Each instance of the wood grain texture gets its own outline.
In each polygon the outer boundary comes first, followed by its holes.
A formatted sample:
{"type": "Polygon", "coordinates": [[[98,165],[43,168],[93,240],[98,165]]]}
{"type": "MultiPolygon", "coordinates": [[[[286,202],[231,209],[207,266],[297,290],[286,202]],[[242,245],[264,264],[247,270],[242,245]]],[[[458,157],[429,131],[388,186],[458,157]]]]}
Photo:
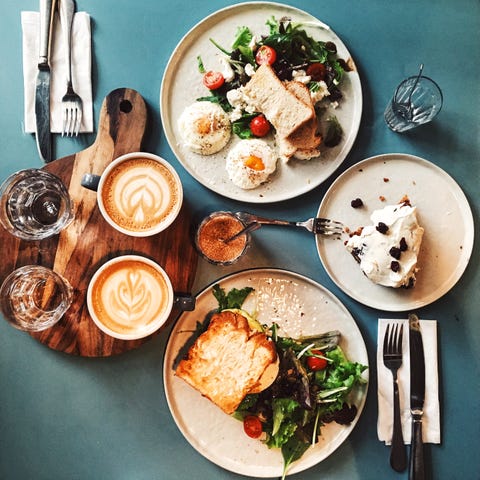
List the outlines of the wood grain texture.
{"type": "MultiPolygon", "coordinates": [[[[197,255],[190,238],[190,215],[184,203],[181,212],[173,224],[163,232],[150,237],[130,237],[116,231],[105,222],[96,204],[96,193],[80,186],[81,178],[86,173],[101,174],[107,165],[120,155],[141,150],[143,137],[146,129],[147,112],[144,100],[136,91],[129,89],[116,89],[105,98],[101,108],[97,138],[91,146],[80,152],[49,163],[42,168],[59,176],[68,188],[75,206],[75,221],[57,236],[40,241],[29,242],[18,240],[0,227],[0,241],[3,260],[0,264],[0,283],[13,269],[29,264],[39,264],[52,268],[69,280],[74,289],[74,299],[72,305],[57,325],[51,328],[31,335],[42,343],[53,349],[76,355],[95,357],[115,355],[138,347],[163,330],[141,340],[129,341],[114,339],[99,330],[89,316],[86,301],[86,293],[89,280],[98,267],[111,258],[124,254],[138,254],[148,257],[160,264],[169,275],[175,291],[179,293],[190,292],[195,276],[197,264],[197,255]]],[[[166,324],[167,325],[176,318],[179,312],[174,310],[166,324]]]]}

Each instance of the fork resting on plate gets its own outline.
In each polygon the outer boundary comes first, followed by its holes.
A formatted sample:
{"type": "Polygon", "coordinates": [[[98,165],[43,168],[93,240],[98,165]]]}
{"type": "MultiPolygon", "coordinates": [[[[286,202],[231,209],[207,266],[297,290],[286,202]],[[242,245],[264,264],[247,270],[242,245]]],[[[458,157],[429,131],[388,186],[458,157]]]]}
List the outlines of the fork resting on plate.
{"type": "Polygon", "coordinates": [[[255,230],[259,228],[263,225],[292,226],[297,227],[302,227],[315,234],[318,234],[330,236],[339,236],[343,231],[343,223],[334,220],[316,217],[303,221],[292,221],[276,219],[271,219],[244,212],[236,212],[235,216],[241,220],[246,226],[239,232],[225,241],[228,242],[241,235],[255,230]]]}

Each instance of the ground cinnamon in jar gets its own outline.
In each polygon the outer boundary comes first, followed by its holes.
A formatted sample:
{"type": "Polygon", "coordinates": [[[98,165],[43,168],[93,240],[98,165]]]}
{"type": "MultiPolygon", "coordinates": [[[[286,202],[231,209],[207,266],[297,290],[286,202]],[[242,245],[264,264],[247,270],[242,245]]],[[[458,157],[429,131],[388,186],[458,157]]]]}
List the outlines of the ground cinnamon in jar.
{"type": "Polygon", "coordinates": [[[239,219],[229,212],[215,212],[203,220],[199,227],[196,237],[196,242],[199,252],[208,260],[214,263],[225,264],[233,263],[243,254],[247,246],[247,235],[242,235],[228,242],[224,241],[234,235],[244,228],[243,224],[239,219]]]}

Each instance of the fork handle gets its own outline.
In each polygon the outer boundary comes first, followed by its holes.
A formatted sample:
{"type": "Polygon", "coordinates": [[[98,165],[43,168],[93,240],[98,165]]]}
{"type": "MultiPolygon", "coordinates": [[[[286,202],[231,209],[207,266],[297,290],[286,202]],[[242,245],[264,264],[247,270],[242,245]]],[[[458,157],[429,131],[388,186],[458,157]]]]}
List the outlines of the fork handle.
{"type": "Polygon", "coordinates": [[[403,438],[400,410],[399,392],[398,381],[395,377],[393,385],[393,400],[394,406],[393,429],[391,445],[390,463],[392,468],[397,472],[401,472],[405,470],[407,466],[407,458],[406,449],[403,438]]]}
{"type": "Polygon", "coordinates": [[[64,39],[65,51],[65,56],[67,64],[67,83],[70,84],[71,82],[71,34],[75,9],[75,5],[74,0],[59,0],[59,8],[60,22],[62,27],[62,31],[64,39]]]}

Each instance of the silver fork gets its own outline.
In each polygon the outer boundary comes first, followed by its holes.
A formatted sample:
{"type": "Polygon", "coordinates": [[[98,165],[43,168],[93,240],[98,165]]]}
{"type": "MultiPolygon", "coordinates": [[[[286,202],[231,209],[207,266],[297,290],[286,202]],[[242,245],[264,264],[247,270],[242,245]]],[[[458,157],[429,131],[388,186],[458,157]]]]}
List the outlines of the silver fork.
{"type": "Polygon", "coordinates": [[[78,94],[74,91],[72,84],[71,53],[71,34],[75,5],[74,0],[59,0],[59,11],[66,52],[67,70],[67,90],[62,99],[63,115],[62,138],[64,135],[69,136],[78,135],[80,129],[82,118],[82,100],[78,94]]]}
{"type": "Polygon", "coordinates": [[[389,369],[392,373],[393,379],[393,408],[394,410],[390,460],[391,467],[398,472],[404,471],[407,465],[407,459],[406,450],[403,438],[400,411],[399,390],[397,373],[402,364],[403,352],[402,353],[403,333],[403,323],[398,330],[399,323],[392,324],[388,324],[384,335],[383,352],[383,360],[385,367],[389,369]]]}
{"type": "Polygon", "coordinates": [[[311,218],[305,221],[291,221],[275,219],[271,219],[244,212],[236,212],[235,214],[246,226],[245,228],[231,237],[225,240],[226,243],[243,234],[257,229],[264,225],[291,226],[298,227],[302,227],[315,234],[318,234],[330,236],[339,236],[343,231],[343,223],[334,220],[322,218],[311,218]]]}

